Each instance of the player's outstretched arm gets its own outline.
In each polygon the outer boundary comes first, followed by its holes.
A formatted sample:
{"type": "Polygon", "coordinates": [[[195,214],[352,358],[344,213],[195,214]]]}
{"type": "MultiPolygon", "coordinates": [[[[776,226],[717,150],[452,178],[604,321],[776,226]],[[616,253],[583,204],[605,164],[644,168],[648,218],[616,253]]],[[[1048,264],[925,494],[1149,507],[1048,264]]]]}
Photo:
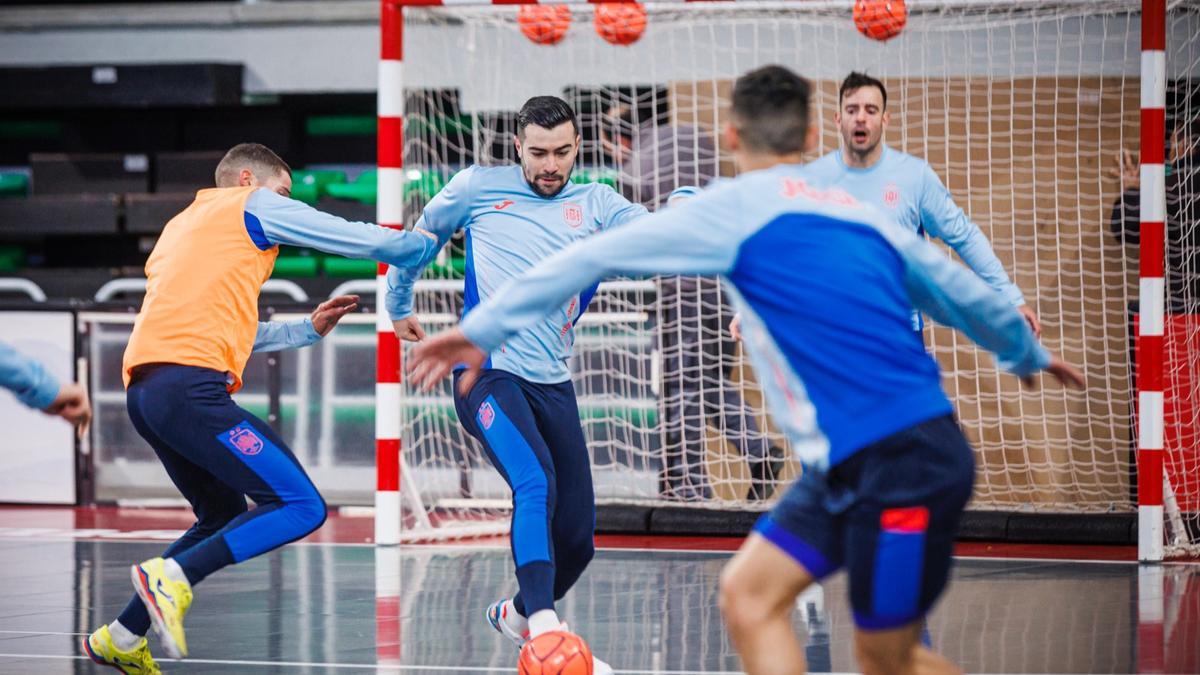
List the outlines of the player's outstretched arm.
{"type": "Polygon", "coordinates": [[[1032,375],[1044,369],[1065,385],[1083,387],[1085,381],[1079,372],[1050,353],[1040,344],[1022,315],[1006,299],[964,267],[946,258],[942,253],[919,237],[890,224],[885,224],[879,230],[891,241],[906,263],[905,286],[915,307],[942,324],[962,330],[973,341],[997,355],[999,365],[1032,385],[1032,375]]]}
{"type": "Polygon", "coordinates": [[[342,295],[325,301],[316,308],[310,317],[286,322],[259,322],[253,352],[267,352],[301,348],[314,344],[331,331],[344,316],[358,308],[359,295],[342,295]]]}
{"type": "Polygon", "coordinates": [[[990,286],[1004,295],[1025,319],[1036,337],[1041,336],[1041,326],[1035,312],[1027,303],[1021,291],[1011,280],[997,257],[990,243],[979,228],[954,201],[950,193],[930,167],[925,165],[924,188],[920,199],[921,221],[930,234],[946,242],[972,270],[990,286]]]}
{"type": "Polygon", "coordinates": [[[461,361],[475,369],[485,360],[478,355],[491,353],[513,334],[554,311],[574,295],[605,278],[618,275],[639,276],[654,274],[720,274],[729,271],[737,254],[740,238],[736,215],[739,203],[716,191],[672,209],[643,217],[626,226],[581,240],[543,261],[520,277],[512,280],[466,316],[458,330],[436,337],[415,348],[408,358],[409,371],[419,386],[429,389],[461,361]]]}
{"type": "Polygon", "coordinates": [[[86,390],[80,385],[73,383],[61,384],[36,361],[28,358],[5,344],[0,343],[0,386],[12,391],[23,404],[35,409],[39,409],[48,414],[62,417],[78,428],[80,435],[85,432],[91,418],[91,409],[86,390]]]}
{"type": "Polygon", "coordinates": [[[422,266],[435,255],[438,249],[438,237],[430,232],[416,229],[407,231],[387,228],[371,223],[349,221],[313,208],[301,202],[285,197],[266,189],[260,189],[253,192],[247,200],[245,208],[246,226],[252,240],[262,251],[276,245],[290,245],[314,249],[351,258],[374,260],[403,267],[422,266]]]}
{"type": "Polygon", "coordinates": [[[44,410],[52,404],[60,390],[60,385],[56,378],[51,375],[36,361],[25,356],[6,344],[0,342],[0,386],[13,392],[19,401],[28,407],[44,410]]]}

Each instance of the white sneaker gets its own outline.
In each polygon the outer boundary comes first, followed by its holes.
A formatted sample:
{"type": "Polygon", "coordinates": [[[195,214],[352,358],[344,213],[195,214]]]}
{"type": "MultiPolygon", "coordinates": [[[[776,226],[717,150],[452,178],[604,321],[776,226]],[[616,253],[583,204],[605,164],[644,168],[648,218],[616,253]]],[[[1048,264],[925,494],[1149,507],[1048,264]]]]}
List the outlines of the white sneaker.
{"type": "Polygon", "coordinates": [[[485,610],[485,615],[492,628],[514,643],[518,649],[522,648],[529,639],[528,623],[524,617],[520,617],[512,608],[509,599],[505,598],[494,603],[485,610]]]}

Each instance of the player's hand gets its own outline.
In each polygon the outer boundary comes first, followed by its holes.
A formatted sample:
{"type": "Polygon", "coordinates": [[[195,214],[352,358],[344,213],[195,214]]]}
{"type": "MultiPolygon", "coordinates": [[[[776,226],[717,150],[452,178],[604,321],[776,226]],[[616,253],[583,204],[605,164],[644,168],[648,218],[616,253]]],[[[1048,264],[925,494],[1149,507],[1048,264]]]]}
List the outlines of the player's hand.
{"type": "Polygon", "coordinates": [[[323,337],[327,335],[338,323],[342,317],[358,308],[359,296],[355,295],[342,295],[328,300],[320,304],[311,315],[312,324],[317,333],[323,337]]]}
{"type": "Polygon", "coordinates": [[[78,436],[82,437],[86,432],[91,420],[92,412],[86,391],[81,385],[74,383],[65,383],[61,387],[54,401],[43,410],[48,414],[61,417],[76,427],[78,436]]]}
{"type": "Polygon", "coordinates": [[[1112,177],[1119,179],[1123,190],[1138,189],[1140,186],[1140,164],[1135,160],[1132,151],[1123,148],[1117,155],[1114,168],[1109,172],[1112,177]]]}
{"type": "Polygon", "coordinates": [[[736,341],[741,341],[742,339],[740,328],[741,319],[740,314],[735,314],[729,325],[729,331],[732,338],[736,341]]]}
{"type": "Polygon", "coordinates": [[[465,364],[467,368],[460,377],[459,390],[464,395],[470,391],[486,358],[486,354],[468,340],[459,327],[442,333],[412,348],[407,358],[407,370],[411,382],[420,389],[426,391],[430,390],[458,364],[465,364]]]}
{"type": "Polygon", "coordinates": [[[1035,338],[1040,338],[1042,333],[1042,329],[1039,321],[1035,313],[1029,305],[1021,305],[1016,308],[1019,313],[1024,317],[1034,334],[1035,338]]]}
{"type": "MultiPolygon", "coordinates": [[[[1051,363],[1045,368],[1045,372],[1049,374],[1066,387],[1082,390],[1086,388],[1086,381],[1084,375],[1077,369],[1056,356],[1052,356],[1051,363]]],[[[1033,376],[1022,378],[1022,383],[1028,387],[1035,387],[1036,383],[1033,376]]]]}
{"type": "Polygon", "coordinates": [[[414,314],[399,320],[393,321],[394,332],[401,341],[418,342],[424,339],[426,334],[414,314]]]}

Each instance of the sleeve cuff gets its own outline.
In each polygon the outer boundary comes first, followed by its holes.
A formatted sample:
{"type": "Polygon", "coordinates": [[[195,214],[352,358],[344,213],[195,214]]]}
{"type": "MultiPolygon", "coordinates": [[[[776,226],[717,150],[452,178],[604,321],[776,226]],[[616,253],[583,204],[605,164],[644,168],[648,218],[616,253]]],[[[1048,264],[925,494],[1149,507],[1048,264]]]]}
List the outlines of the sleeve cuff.
{"type": "Polygon", "coordinates": [[[42,380],[37,387],[22,398],[22,402],[28,406],[35,409],[42,410],[50,406],[57,397],[61,387],[59,383],[53,378],[48,375],[43,374],[42,380]]]}
{"type": "Polygon", "coordinates": [[[313,344],[319,341],[322,337],[315,327],[310,317],[306,317],[302,319],[303,327],[303,333],[306,346],[313,344]]]}

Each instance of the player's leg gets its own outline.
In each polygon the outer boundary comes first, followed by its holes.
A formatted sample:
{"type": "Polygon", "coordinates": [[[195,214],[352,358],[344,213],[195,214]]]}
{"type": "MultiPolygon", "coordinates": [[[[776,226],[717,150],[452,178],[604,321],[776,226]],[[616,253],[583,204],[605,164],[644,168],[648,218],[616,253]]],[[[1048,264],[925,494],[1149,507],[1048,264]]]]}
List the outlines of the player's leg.
{"type": "MultiPolygon", "coordinates": [[[[581,425],[573,384],[566,382],[555,385],[527,385],[527,392],[541,432],[549,447],[555,471],[557,496],[551,527],[556,572],[553,598],[558,602],[574,586],[594,556],[595,502],[589,454],[581,425]]],[[[612,673],[612,667],[593,651],[593,672],[597,675],[612,673]]]]}
{"type": "MultiPolygon", "coordinates": [[[[490,370],[483,373],[465,398],[457,393],[457,375],[455,379],[456,408],[466,430],[480,441],[489,459],[512,489],[513,505],[511,544],[519,590],[511,605],[491,607],[488,612],[515,609],[518,615],[532,620],[529,627],[534,635],[542,631],[538,612],[553,611],[554,603],[555,563],[550,533],[550,520],[557,496],[554,468],[546,444],[539,431],[520,379],[504,371],[490,370]]],[[[520,638],[504,633],[516,641],[520,638]]]]}
{"type": "Polygon", "coordinates": [[[187,654],[181,624],[191,600],[191,587],[222,567],[254,557],[309,534],[325,522],[326,510],[324,501],[290,450],[269,426],[235,404],[225,389],[225,375],[210,370],[183,366],[162,366],[150,371],[141,381],[143,394],[142,417],[148,429],[184,459],[203,468],[233,492],[249,496],[257,506],[233,518],[214,533],[170,557],[152,559],[134,567],[135,586],[168,650],[187,654]]]}
{"type": "MultiPolygon", "coordinates": [[[[141,411],[147,398],[140,382],[134,381],[127,392],[127,410],[134,428],[153,449],[176,488],[192,507],[197,520],[183,535],[164,550],[162,558],[171,558],[217,532],[233,519],[247,510],[246,497],[221,483],[209,472],[184,458],[173,450],[147,426],[141,411]]],[[[90,634],[85,640],[84,650],[93,660],[122,669],[128,673],[154,673],[157,668],[149,654],[145,638],[151,626],[151,618],[142,599],[135,593],[115,621],[90,634]]]]}
{"type": "Polygon", "coordinates": [[[591,467],[586,441],[581,425],[574,388],[570,381],[555,385],[534,385],[531,401],[539,429],[548,446],[555,471],[557,498],[552,518],[552,536],[556,569],[554,599],[560,600],[576,582],[594,557],[595,501],[591,467]]]}
{"type": "Polygon", "coordinates": [[[952,561],[953,543],[962,511],[970,495],[974,472],[973,453],[953,418],[949,415],[916,425],[868,447],[837,468],[840,477],[860,497],[846,514],[845,560],[849,576],[851,605],[856,625],[856,654],[865,673],[954,673],[957,667],[919,644],[924,618],[946,586],[952,561]]]}
{"type": "Polygon", "coordinates": [[[823,476],[810,471],[792,486],[770,513],[763,516],[744,545],[722,572],[720,586],[721,611],[744,666],[750,675],[801,674],[805,667],[803,650],[793,629],[791,617],[796,598],[808,585],[829,575],[839,567],[841,546],[838,524],[825,508],[824,497],[827,491],[823,476]]]}

